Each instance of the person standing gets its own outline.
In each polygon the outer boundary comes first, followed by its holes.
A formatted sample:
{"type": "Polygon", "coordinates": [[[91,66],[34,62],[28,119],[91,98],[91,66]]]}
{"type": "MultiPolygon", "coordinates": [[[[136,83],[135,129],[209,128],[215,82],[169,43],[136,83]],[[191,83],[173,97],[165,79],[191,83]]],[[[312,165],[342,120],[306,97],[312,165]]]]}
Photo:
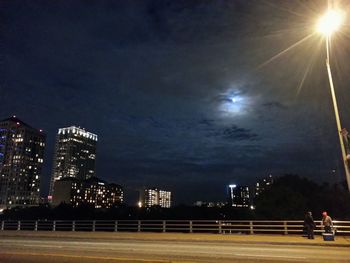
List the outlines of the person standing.
{"type": "Polygon", "coordinates": [[[307,232],[308,238],[309,239],[314,239],[314,230],[316,226],[313,219],[312,214],[311,212],[307,212],[305,215],[304,224],[305,227],[307,232]]]}
{"type": "Polygon", "coordinates": [[[326,213],[328,212],[323,212],[322,215],[323,216],[322,219],[322,225],[326,233],[331,233],[332,231],[333,225],[332,218],[326,213]]]}

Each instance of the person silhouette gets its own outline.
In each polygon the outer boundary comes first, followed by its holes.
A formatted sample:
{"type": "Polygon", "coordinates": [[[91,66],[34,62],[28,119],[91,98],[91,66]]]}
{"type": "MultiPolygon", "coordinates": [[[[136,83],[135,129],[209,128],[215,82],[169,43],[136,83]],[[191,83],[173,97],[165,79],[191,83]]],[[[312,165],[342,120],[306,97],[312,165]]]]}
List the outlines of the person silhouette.
{"type": "Polygon", "coordinates": [[[314,239],[314,230],[316,226],[313,219],[312,214],[311,212],[306,212],[304,221],[304,225],[308,236],[308,239],[314,239]]]}

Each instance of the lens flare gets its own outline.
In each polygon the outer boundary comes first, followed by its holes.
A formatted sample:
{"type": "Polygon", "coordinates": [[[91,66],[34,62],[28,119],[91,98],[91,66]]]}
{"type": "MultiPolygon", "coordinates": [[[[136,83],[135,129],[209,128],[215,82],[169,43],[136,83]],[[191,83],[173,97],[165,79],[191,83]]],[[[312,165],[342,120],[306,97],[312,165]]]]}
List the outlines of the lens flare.
{"type": "Polygon", "coordinates": [[[319,20],[317,24],[317,31],[321,33],[326,36],[330,36],[331,34],[339,29],[343,23],[345,17],[344,13],[338,10],[328,10],[325,15],[322,16],[319,20]]]}

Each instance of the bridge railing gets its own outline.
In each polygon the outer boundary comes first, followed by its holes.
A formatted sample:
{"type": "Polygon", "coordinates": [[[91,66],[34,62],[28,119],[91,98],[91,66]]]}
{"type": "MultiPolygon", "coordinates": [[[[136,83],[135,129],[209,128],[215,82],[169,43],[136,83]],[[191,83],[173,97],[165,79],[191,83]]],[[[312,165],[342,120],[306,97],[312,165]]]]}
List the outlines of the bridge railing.
{"type": "MultiPolygon", "coordinates": [[[[21,231],[82,231],[93,232],[97,231],[104,232],[170,232],[205,233],[235,234],[233,233],[252,234],[264,233],[269,234],[275,233],[278,234],[303,234],[303,221],[278,221],[256,220],[252,221],[246,220],[35,220],[23,220],[19,221],[11,220],[0,221],[0,231],[8,230],[21,231]]],[[[346,235],[350,235],[350,221],[333,221],[336,230],[338,234],[346,235]]],[[[315,230],[315,234],[323,232],[320,221],[315,221],[317,226],[315,230]]]]}

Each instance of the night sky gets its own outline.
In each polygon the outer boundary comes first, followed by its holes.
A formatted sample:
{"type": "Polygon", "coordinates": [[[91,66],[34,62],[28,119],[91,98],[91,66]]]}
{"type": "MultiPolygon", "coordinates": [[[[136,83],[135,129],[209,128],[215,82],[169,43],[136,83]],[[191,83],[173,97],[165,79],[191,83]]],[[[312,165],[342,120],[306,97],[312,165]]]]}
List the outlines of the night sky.
{"type": "MultiPolygon", "coordinates": [[[[173,191],[176,203],[191,203],[196,200],[213,201],[224,200],[227,183],[250,184],[269,174],[276,176],[288,173],[298,174],[319,182],[338,182],[344,179],[340,150],[325,65],[325,44],[323,38],[314,32],[317,18],[327,8],[327,0],[266,0],[196,1],[188,0],[130,1],[76,0],[72,1],[0,0],[0,119],[14,115],[35,127],[44,129],[47,134],[47,147],[41,194],[46,195],[51,172],[55,138],[58,128],[75,125],[83,127],[99,136],[97,155],[97,177],[125,186],[128,201],[134,204],[137,190],[144,186],[157,186],[173,191]],[[274,56],[306,37],[306,39],[280,56],[274,56]]],[[[332,68],[343,126],[350,129],[350,43],[350,33],[348,24],[334,36],[332,46],[332,68]]],[[[345,0],[336,2],[349,12],[350,2],[345,0]]]]}

